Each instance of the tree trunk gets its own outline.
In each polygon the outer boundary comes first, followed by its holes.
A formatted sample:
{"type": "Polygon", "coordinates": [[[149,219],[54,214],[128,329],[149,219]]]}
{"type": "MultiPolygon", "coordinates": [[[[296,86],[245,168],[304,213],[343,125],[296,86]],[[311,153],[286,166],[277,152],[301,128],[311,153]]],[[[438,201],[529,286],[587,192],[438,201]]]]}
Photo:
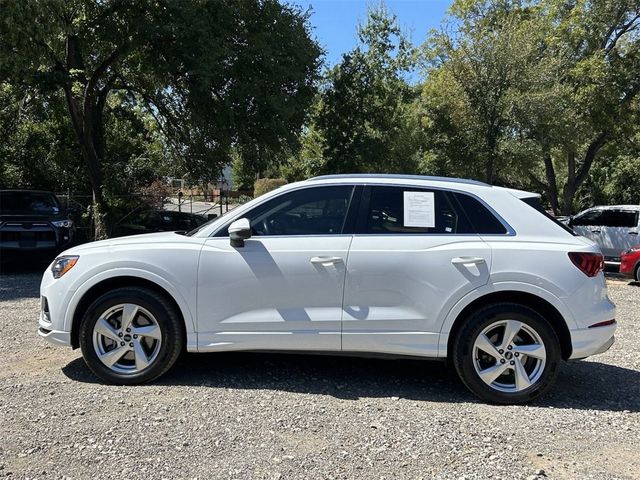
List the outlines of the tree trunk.
{"type": "Polygon", "coordinates": [[[547,179],[547,192],[552,209],[555,216],[560,214],[559,200],[555,170],[551,156],[548,152],[544,158],[546,181],[547,179]]]}
{"type": "Polygon", "coordinates": [[[563,191],[563,198],[562,213],[565,215],[571,215],[573,212],[573,203],[576,193],[587,178],[591,167],[595,159],[601,148],[605,145],[608,140],[608,132],[604,131],[599,134],[589,145],[586,151],[581,167],[577,170],[576,165],[575,152],[569,152],[567,158],[568,176],[563,191]]]}

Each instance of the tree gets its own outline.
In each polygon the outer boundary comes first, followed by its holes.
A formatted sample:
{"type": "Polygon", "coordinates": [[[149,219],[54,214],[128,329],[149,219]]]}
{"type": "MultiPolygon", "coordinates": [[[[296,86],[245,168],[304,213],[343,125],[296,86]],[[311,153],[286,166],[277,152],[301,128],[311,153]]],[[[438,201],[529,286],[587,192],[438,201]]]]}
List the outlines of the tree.
{"type": "Polygon", "coordinates": [[[545,186],[553,209],[566,215],[572,213],[577,192],[588,178],[592,168],[603,148],[628,136],[633,126],[633,103],[640,91],[640,0],[604,0],[597,2],[567,2],[560,0],[545,0],[540,3],[539,14],[543,20],[538,40],[541,47],[540,72],[547,72],[546,78],[530,94],[545,99],[545,114],[531,116],[521,123],[525,130],[543,143],[544,179],[537,182],[545,186]]]}
{"type": "Polygon", "coordinates": [[[121,1],[50,0],[17,2],[4,0],[1,7],[3,32],[0,42],[0,76],[10,84],[28,87],[39,93],[45,103],[52,94],[63,93],[68,117],[90,181],[96,210],[96,237],[105,236],[105,161],[109,156],[104,114],[111,101],[128,110],[140,109],[154,117],[175,160],[195,176],[214,176],[229,159],[230,147],[249,151],[257,146],[263,151],[278,150],[295,142],[313,96],[320,49],[310,37],[307,15],[295,7],[280,4],[275,0],[249,0],[173,2],[168,0],[121,1]]]}
{"type": "Polygon", "coordinates": [[[429,66],[422,94],[423,109],[427,117],[423,121],[428,131],[429,145],[433,153],[428,168],[444,171],[453,169],[462,175],[483,179],[489,183],[510,181],[504,173],[510,171],[513,161],[509,146],[513,133],[512,126],[513,92],[526,75],[532,60],[532,45],[523,26],[527,24],[530,12],[526,2],[517,0],[503,1],[482,0],[478,1],[456,0],[450,10],[452,18],[440,31],[433,31],[423,49],[429,66]]]}
{"type": "Polygon", "coordinates": [[[369,10],[366,23],[358,28],[359,45],[352,51],[344,55],[341,62],[330,71],[320,97],[314,124],[324,142],[323,152],[324,168],[325,172],[392,172],[413,171],[415,167],[415,151],[409,143],[399,140],[406,130],[410,117],[407,105],[416,94],[403,76],[415,66],[415,51],[398,26],[397,19],[381,5],[369,10]]]}

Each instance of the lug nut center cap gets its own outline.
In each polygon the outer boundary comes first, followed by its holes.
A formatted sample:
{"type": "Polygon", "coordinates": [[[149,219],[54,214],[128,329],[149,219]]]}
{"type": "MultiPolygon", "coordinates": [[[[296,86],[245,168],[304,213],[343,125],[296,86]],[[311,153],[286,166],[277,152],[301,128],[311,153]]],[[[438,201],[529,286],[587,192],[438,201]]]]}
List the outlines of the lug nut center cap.
{"type": "Polygon", "coordinates": [[[510,351],[509,351],[504,354],[506,355],[504,355],[507,360],[511,360],[513,357],[513,353],[510,351]]]}
{"type": "Polygon", "coordinates": [[[127,342],[131,341],[131,337],[132,338],[130,334],[126,334],[125,336],[124,334],[124,340],[127,342]]]}

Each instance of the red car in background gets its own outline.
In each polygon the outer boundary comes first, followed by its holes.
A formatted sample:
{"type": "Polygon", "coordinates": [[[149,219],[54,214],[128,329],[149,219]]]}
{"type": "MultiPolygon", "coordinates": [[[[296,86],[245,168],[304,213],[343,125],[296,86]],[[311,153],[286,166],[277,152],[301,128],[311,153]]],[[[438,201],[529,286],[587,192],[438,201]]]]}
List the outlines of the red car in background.
{"type": "Polygon", "coordinates": [[[620,273],[624,275],[632,278],[640,282],[640,245],[636,245],[625,251],[621,255],[620,273]]]}

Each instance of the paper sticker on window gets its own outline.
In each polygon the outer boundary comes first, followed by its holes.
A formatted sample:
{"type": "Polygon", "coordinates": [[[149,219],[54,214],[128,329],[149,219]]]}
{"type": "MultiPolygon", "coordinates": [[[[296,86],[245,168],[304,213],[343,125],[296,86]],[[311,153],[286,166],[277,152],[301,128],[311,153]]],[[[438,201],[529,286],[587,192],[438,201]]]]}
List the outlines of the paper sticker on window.
{"type": "Polygon", "coordinates": [[[404,227],[414,227],[435,228],[435,217],[434,192],[410,192],[404,191],[404,227]]]}

